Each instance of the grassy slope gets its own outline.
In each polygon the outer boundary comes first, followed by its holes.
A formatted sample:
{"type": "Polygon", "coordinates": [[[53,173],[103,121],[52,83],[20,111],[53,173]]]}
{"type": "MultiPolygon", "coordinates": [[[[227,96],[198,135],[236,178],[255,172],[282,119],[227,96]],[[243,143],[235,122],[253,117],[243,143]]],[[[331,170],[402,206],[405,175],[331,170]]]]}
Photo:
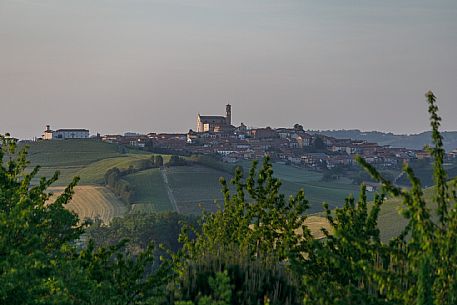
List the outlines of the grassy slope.
{"type": "Polygon", "coordinates": [[[127,176],[123,178],[135,187],[135,195],[133,200],[132,211],[171,211],[173,208],[168,198],[167,192],[162,177],[158,168],[150,169],[127,176]]]}
{"type": "MultiPolygon", "coordinates": [[[[402,201],[401,198],[388,198],[385,202],[381,208],[378,224],[381,232],[381,237],[383,240],[387,240],[398,235],[403,229],[407,223],[406,219],[400,214],[400,209],[402,205],[402,201]]],[[[425,199],[428,204],[429,209],[432,210],[432,215],[434,215],[433,212],[436,208],[436,204],[432,204],[432,199],[434,190],[432,186],[431,188],[424,189],[424,195],[425,199]]]]}
{"type": "Polygon", "coordinates": [[[31,143],[29,146],[29,159],[32,164],[38,164],[45,167],[50,166],[54,167],[61,166],[80,166],[87,165],[95,161],[111,157],[120,156],[118,145],[106,143],[93,140],[74,140],[54,141],[43,141],[31,143]]]}
{"type": "MultiPolygon", "coordinates": [[[[63,141],[41,141],[30,144],[29,153],[29,159],[31,162],[31,166],[40,165],[41,168],[39,176],[51,177],[55,171],[60,171],[60,177],[56,184],[58,186],[67,185],[76,175],[81,178],[80,184],[102,184],[105,172],[112,167],[127,168],[132,165],[134,166],[137,161],[150,158],[152,154],[144,153],[137,151],[129,151],[124,155],[118,145],[92,140],[65,140],[63,141]]],[[[164,162],[168,160],[169,156],[164,156],[164,162]]]]}
{"type": "Polygon", "coordinates": [[[217,208],[215,201],[216,199],[220,203],[222,199],[221,187],[219,183],[219,178],[224,177],[229,180],[230,178],[228,174],[220,171],[202,166],[184,166],[180,167],[167,168],[167,174],[170,186],[172,189],[176,199],[180,211],[184,213],[198,213],[201,211],[201,207],[211,211],[217,208]]]}
{"type": "MultiPolygon", "coordinates": [[[[337,207],[343,205],[346,197],[352,194],[356,198],[359,193],[359,187],[348,182],[348,180],[342,180],[334,182],[327,182],[321,181],[322,173],[306,169],[279,164],[273,164],[274,176],[280,179],[282,183],[281,191],[288,196],[296,194],[302,187],[304,189],[306,198],[309,200],[310,205],[309,212],[314,213],[321,211],[323,202],[327,202],[330,207],[337,207]]],[[[242,162],[239,164],[243,166],[245,173],[248,173],[251,163],[249,162],[242,162]]],[[[368,194],[368,197],[371,198],[372,194],[368,194]]]]}
{"type": "Polygon", "coordinates": [[[104,175],[108,169],[115,167],[122,169],[126,169],[130,166],[135,167],[135,163],[141,160],[148,159],[152,156],[149,154],[130,154],[117,157],[113,158],[109,158],[95,162],[79,170],[76,174],[81,177],[81,183],[86,184],[104,184],[104,175]]]}
{"type": "Polygon", "coordinates": [[[92,140],[68,140],[64,141],[42,141],[33,143],[29,145],[29,158],[31,166],[40,165],[41,169],[39,175],[49,177],[53,175],[55,171],[59,170],[61,174],[57,185],[65,185],[69,183],[73,177],[78,175],[78,172],[88,166],[92,163],[101,160],[121,156],[118,146],[113,144],[104,143],[92,140]]]}

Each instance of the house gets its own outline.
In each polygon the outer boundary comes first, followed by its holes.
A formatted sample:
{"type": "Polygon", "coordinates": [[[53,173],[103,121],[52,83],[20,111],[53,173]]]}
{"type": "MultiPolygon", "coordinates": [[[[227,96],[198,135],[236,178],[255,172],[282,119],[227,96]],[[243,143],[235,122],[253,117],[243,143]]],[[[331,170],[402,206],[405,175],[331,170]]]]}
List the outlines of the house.
{"type": "Polygon", "coordinates": [[[457,149],[452,150],[449,154],[448,154],[450,158],[457,158],[457,149]]]}
{"type": "Polygon", "coordinates": [[[85,129],[59,129],[55,131],[54,131],[50,129],[50,125],[47,125],[42,137],[45,140],[54,140],[75,139],[88,139],[89,137],[89,130],[85,129]]]}
{"type": "Polygon", "coordinates": [[[271,128],[269,127],[265,127],[267,128],[262,128],[252,129],[249,131],[250,135],[256,139],[270,139],[279,138],[279,136],[277,132],[271,128]]]}
{"type": "Polygon", "coordinates": [[[366,187],[366,191],[369,192],[375,192],[380,186],[380,184],[378,183],[367,182],[363,182],[363,183],[366,187]]]}
{"type": "Polygon", "coordinates": [[[119,135],[105,135],[101,137],[101,139],[103,142],[112,143],[120,143],[122,140],[123,136],[119,135]]]}
{"type": "Polygon", "coordinates": [[[430,153],[431,152],[425,151],[416,151],[415,154],[417,159],[421,159],[419,160],[426,159],[430,159],[432,157],[430,153]]]}

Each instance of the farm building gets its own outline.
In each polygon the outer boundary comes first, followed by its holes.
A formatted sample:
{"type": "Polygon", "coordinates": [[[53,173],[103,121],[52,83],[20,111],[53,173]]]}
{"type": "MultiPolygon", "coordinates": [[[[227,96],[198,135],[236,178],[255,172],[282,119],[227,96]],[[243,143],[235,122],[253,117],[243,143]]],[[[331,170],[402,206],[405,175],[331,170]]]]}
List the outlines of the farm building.
{"type": "Polygon", "coordinates": [[[85,129],[59,129],[55,131],[54,131],[50,129],[50,125],[47,125],[43,135],[42,138],[45,140],[53,140],[74,139],[85,139],[89,138],[89,130],[85,129]]]}

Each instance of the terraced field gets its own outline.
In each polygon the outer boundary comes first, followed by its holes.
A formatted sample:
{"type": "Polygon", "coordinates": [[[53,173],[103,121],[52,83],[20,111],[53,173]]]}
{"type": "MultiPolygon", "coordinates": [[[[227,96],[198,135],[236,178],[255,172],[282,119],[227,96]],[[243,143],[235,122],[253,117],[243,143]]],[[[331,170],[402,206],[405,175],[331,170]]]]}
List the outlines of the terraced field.
{"type": "MultiPolygon", "coordinates": [[[[128,207],[122,202],[108,189],[102,186],[84,185],[75,187],[75,193],[70,203],[65,207],[77,214],[81,220],[88,218],[93,219],[97,217],[101,219],[107,224],[112,218],[121,216],[128,212],[128,207]]],[[[53,187],[49,189],[56,196],[64,191],[64,187],[53,187]]]]}

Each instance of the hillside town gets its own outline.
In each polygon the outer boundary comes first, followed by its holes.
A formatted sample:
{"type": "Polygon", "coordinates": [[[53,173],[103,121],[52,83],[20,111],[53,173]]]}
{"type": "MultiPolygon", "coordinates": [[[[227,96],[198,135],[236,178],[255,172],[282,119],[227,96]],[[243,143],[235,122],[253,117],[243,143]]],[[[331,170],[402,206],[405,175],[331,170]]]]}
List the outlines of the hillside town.
{"type": "MultiPolygon", "coordinates": [[[[382,168],[396,167],[412,160],[428,159],[432,156],[426,150],[415,150],[404,148],[394,148],[387,145],[382,146],[362,140],[342,139],[306,132],[301,124],[296,124],[292,127],[278,128],[265,127],[261,128],[249,128],[243,123],[238,126],[233,126],[231,105],[227,104],[225,116],[215,116],[197,115],[196,130],[191,129],[186,133],[150,133],[146,134],[128,133],[121,135],[98,135],[93,137],[105,142],[120,144],[148,150],[187,155],[194,154],[217,155],[225,162],[234,163],[243,160],[252,160],[261,158],[266,155],[276,162],[316,169],[326,168],[331,169],[337,166],[348,166],[353,164],[356,156],[360,155],[368,162],[382,168]]],[[[89,138],[89,129],[59,129],[53,132],[48,125],[42,136],[43,140],[85,139],[89,138]]],[[[457,158],[457,149],[447,153],[447,158],[457,158]]]]}

